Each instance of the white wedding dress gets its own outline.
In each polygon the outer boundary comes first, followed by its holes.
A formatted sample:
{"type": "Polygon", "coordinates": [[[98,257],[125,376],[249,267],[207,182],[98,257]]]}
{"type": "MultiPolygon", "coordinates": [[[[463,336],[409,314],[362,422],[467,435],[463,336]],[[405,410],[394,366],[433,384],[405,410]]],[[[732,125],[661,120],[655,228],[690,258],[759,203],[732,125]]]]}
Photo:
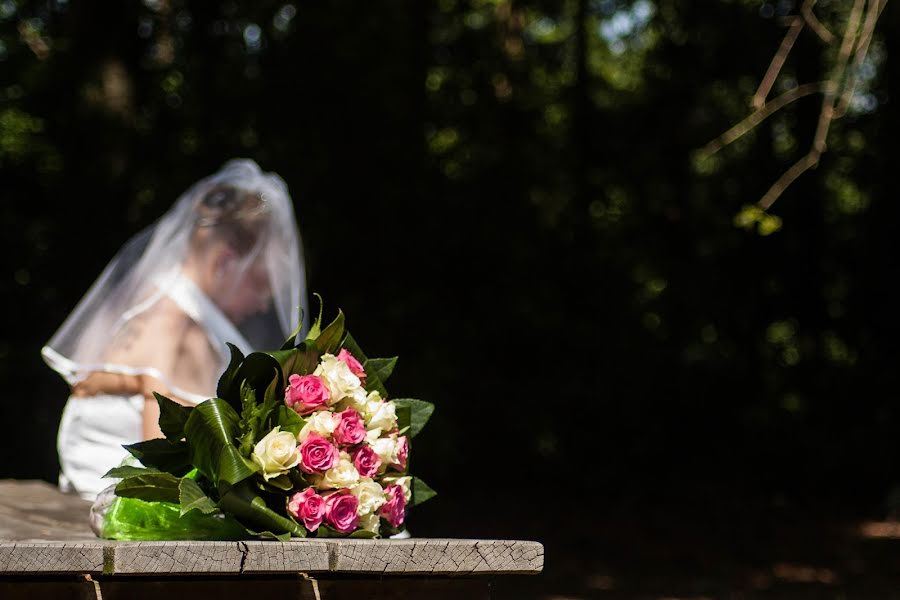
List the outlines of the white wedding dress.
{"type": "MultiPolygon", "coordinates": [[[[90,499],[113,481],[101,477],[129,455],[121,446],[138,442],[143,439],[144,396],[109,395],[101,379],[87,380],[94,372],[140,377],[158,381],[162,392],[184,402],[196,404],[215,395],[216,382],[231,358],[226,343],[235,344],[243,353],[278,348],[293,331],[301,330],[301,315],[308,315],[302,247],[291,198],[285,182],[275,174],[263,172],[253,160],[239,159],[228,161],[219,171],[191,185],[165,214],[126,242],[42,350],[43,359],[75,390],[96,389],[95,396],[73,395],[67,400],[56,440],[61,468],[60,486],[90,499]]],[[[140,388],[119,386],[130,394],[140,388]]]]}
{"type": "MultiPolygon", "coordinates": [[[[132,396],[100,395],[88,397],[70,396],[64,409],[58,433],[57,446],[61,469],[58,486],[64,491],[77,493],[86,499],[93,500],[112,480],[103,478],[104,474],[131,455],[122,447],[142,440],[142,418],[145,399],[141,393],[132,396]]],[[[186,315],[203,328],[214,348],[219,351],[220,365],[215,372],[222,372],[229,359],[226,342],[230,342],[245,351],[250,347],[237,329],[210,299],[187,277],[175,275],[173,284],[164,286],[164,292],[186,315]]],[[[208,390],[206,395],[193,393],[173,386],[173,392],[185,401],[195,404],[215,395],[215,389],[208,390]]],[[[136,375],[146,371],[136,370],[124,374],[136,375]]],[[[122,367],[113,367],[114,372],[123,372],[122,367]]]]}

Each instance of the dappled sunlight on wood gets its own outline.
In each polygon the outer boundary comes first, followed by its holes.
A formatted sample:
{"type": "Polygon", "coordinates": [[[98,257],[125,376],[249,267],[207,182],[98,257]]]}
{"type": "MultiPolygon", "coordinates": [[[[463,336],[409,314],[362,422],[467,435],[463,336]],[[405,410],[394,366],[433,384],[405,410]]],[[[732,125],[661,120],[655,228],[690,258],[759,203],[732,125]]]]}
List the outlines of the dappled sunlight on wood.
{"type": "Polygon", "coordinates": [[[862,523],[859,527],[859,533],[861,537],[871,539],[900,539],[900,522],[896,521],[868,521],[862,523]]]}
{"type": "Polygon", "coordinates": [[[798,583],[819,583],[830,585],[837,583],[838,579],[834,571],[826,568],[818,568],[806,565],[790,563],[779,563],[774,566],[772,570],[775,577],[785,582],[798,583]]]}
{"type": "Polygon", "coordinates": [[[603,574],[594,574],[589,576],[585,580],[585,586],[589,589],[608,591],[616,589],[616,579],[610,576],[603,574]]]}

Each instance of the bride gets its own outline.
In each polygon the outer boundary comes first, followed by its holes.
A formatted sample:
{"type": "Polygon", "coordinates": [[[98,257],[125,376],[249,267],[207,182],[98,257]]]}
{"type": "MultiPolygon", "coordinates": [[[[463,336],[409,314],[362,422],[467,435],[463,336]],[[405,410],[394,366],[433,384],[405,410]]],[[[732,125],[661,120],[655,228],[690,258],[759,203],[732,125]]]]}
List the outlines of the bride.
{"type": "Polygon", "coordinates": [[[231,358],[225,342],[231,342],[243,352],[278,348],[307,312],[301,245],[291,202],[285,183],[277,175],[265,173],[251,160],[231,160],[218,172],[191,186],[162,218],[125,244],[42,351],[43,357],[72,387],[59,427],[60,488],[92,499],[111,482],[101,476],[128,455],[121,445],[162,436],[157,424],[159,415],[154,390],[184,404],[195,404],[215,395],[217,379],[231,358]]]}

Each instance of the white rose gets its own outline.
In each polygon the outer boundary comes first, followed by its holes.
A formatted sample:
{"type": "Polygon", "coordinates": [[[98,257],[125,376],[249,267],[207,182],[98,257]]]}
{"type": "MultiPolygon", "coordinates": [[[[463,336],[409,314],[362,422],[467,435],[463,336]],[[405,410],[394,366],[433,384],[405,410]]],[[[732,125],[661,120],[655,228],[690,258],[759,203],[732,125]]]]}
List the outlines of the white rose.
{"type": "Polygon", "coordinates": [[[382,478],[382,482],[386,485],[400,485],[403,490],[405,499],[408,504],[411,500],[412,496],[411,487],[412,476],[386,476],[382,478]]]}
{"type": "Polygon", "coordinates": [[[383,401],[383,399],[377,390],[372,390],[363,400],[359,411],[363,418],[367,420],[371,417],[374,411],[380,406],[383,401]]]}
{"type": "Polygon", "coordinates": [[[356,410],[362,414],[365,410],[366,404],[368,399],[366,391],[362,386],[352,391],[351,395],[347,397],[350,403],[356,410]]]}
{"type": "Polygon", "coordinates": [[[378,455],[382,462],[382,468],[393,463],[392,458],[396,459],[396,439],[389,437],[376,439],[371,445],[376,454],[378,455]]]}
{"type": "Polygon", "coordinates": [[[359,482],[360,478],[359,474],[349,456],[346,452],[341,452],[340,458],[337,465],[327,471],[322,478],[320,485],[327,489],[334,489],[349,488],[359,482]]]}
{"type": "Polygon", "coordinates": [[[257,443],[252,454],[252,459],[262,468],[264,479],[268,480],[288,472],[288,470],[298,465],[300,461],[300,454],[295,436],[289,432],[280,432],[280,427],[276,427],[257,443]]]}
{"type": "Polygon", "coordinates": [[[366,441],[369,445],[373,446],[380,437],[382,432],[381,430],[376,428],[377,429],[368,430],[366,434],[366,441]]]}
{"type": "Polygon", "coordinates": [[[362,478],[360,482],[350,487],[350,491],[358,499],[358,515],[363,516],[376,512],[386,501],[384,492],[382,486],[370,478],[362,478]]]}
{"type": "Polygon", "coordinates": [[[359,527],[363,530],[377,534],[379,533],[380,517],[375,514],[368,514],[360,517],[359,522],[359,527]]]}
{"type": "Polygon", "coordinates": [[[302,442],[308,437],[310,433],[316,433],[327,439],[330,439],[337,425],[338,421],[334,413],[326,410],[316,412],[309,416],[306,423],[298,434],[298,440],[302,442]]]}
{"type": "Polygon", "coordinates": [[[361,387],[360,379],[354,375],[347,364],[330,354],[324,354],[319,364],[313,374],[322,378],[331,395],[330,404],[335,404],[349,396],[354,396],[361,387]]]}
{"type": "Polygon", "coordinates": [[[383,431],[389,431],[395,428],[397,423],[396,407],[393,402],[382,402],[373,410],[367,424],[367,429],[379,429],[383,431]]]}

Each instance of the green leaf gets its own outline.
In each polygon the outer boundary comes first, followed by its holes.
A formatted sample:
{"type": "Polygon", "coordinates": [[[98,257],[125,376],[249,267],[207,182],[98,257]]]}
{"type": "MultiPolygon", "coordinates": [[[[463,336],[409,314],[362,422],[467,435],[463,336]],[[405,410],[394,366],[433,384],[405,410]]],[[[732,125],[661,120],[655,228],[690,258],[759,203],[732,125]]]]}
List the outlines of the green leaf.
{"type": "Polygon", "coordinates": [[[106,478],[119,478],[123,479],[138,476],[161,472],[154,468],[146,468],[131,466],[120,466],[109,470],[109,471],[101,477],[106,478]]]}
{"type": "Polygon", "coordinates": [[[287,388],[289,376],[294,374],[303,375],[311,374],[315,369],[318,364],[320,355],[314,344],[310,342],[301,342],[297,347],[289,350],[283,350],[269,353],[281,366],[283,375],[285,379],[283,384],[287,388]]]}
{"type": "Polygon", "coordinates": [[[304,312],[301,306],[299,313],[299,318],[297,327],[293,331],[289,337],[284,342],[280,349],[283,350],[288,350],[292,348],[296,345],[296,340],[302,330],[304,318],[304,312]]]}
{"type": "Polygon", "coordinates": [[[158,501],[178,503],[178,488],[180,479],[168,473],[152,473],[127,478],[117,484],[115,490],[116,495],[131,498],[135,498],[150,502],[158,501]]]}
{"type": "Polygon", "coordinates": [[[343,534],[332,528],[323,523],[319,525],[316,531],[316,537],[321,538],[327,538],[346,537],[346,534],[343,534]]]}
{"type": "Polygon", "coordinates": [[[220,508],[227,514],[233,515],[246,526],[251,524],[254,529],[272,532],[277,536],[285,533],[298,537],[306,537],[306,532],[304,528],[292,520],[270,509],[265,502],[254,490],[249,481],[243,481],[236,486],[223,485],[219,487],[221,497],[219,504],[220,508]]]}
{"type": "Polygon", "coordinates": [[[136,477],[139,475],[148,475],[151,473],[160,473],[159,469],[140,467],[123,466],[125,467],[114,467],[108,471],[106,473],[103,477],[115,477],[119,479],[126,479],[130,477],[136,477]]]}
{"type": "Polygon", "coordinates": [[[166,438],[172,441],[177,441],[184,438],[184,426],[193,408],[179,404],[168,398],[158,393],[154,392],[160,411],[159,422],[159,426],[166,438]]]}
{"type": "Polygon", "coordinates": [[[399,430],[398,435],[406,434],[411,428],[412,411],[410,405],[397,405],[396,407],[397,425],[399,430]]]}
{"type": "Polygon", "coordinates": [[[217,396],[221,398],[226,398],[233,385],[236,376],[244,360],[244,356],[240,350],[231,343],[227,343],[231,356],[230,361],[228,366],[220,377],[217,387],[217,396]]]}
{"type": "Polygon", "coordinates": [[[286,532],[281,534],[275,534],[268,531],[256,532],[248,530],[250,534],[257,536],[262,539],[272,539],[277,540],[283,542],[289,542],[292,536],[290,532],[286,532]]]}
{"type": "MultiPolygon", "coordinates": [[[[273,417],[272,412],[279,406],[284,406],[283,399],[283,386],[277,372],[264,391],[262,409],[263,409],[261,417],[264,421],[273,417]]],[[[270,428],[275,426],[270,424],[270,428]]]]}
{"type": "Polygon", "coordinates": [[[371,531],[359,529],[351,533],[346,537],[353,538],[372,539],[378,537],[377,533],[371,531]]]}
{"type": "Polygon", "coordinates": [[[289,491],[293,489],[294,485],[290,477],[286,473],[262,482],[263,486],[269,486],[281,491],[289,491]]]}
{"type": "Polygon", "coordinates": [[[375,358],[367,359],[363,365],[368,378],[370,373],[378,378],[383,385],[392,373],[397,363],[398,357],[392,357],[390,358],[375,358]]]}
{"type": "MultiPolygon", "coordinates": [[[[414,437],[424,428],[434,411],[434,404],[416,399],[395,399],[393,400],[398,410],[398,424],[399,422],[399,414],[401,408],[409,407],[410,413],[410,419],[408,424],[410,428],[409,433],[410,438],[414,437]]],[[[401,427],[406,425],[406,423],[402,423],[401,427]]]]}
{"type": "Polygon", "coordinates": [[[314,293],[314,296],[319,300],[319,311],[318,315],[307,334],[306,339],[310,341],[315,340],[321,333],[321,327],[323,312],[324,302],[322,298],[318,293],[314,293]]]}
{"type": "Polygon", "coordinates": [[[306,420],[301,417],[293,410],[284,405],[280,405],[277,410],[276,420],[275,424],[280,427],[282,431],[288,431],[297,436],[302,428],[306,424],[306,420]]]}
{"type": "Polygon", "coordinates": [[[337,350],[344,335],[344,322],[345,318],[343,313],[339,308],[338,314],[334,321],[326,327],[314,341],[315,347],[320,353],[335,353],[337,350]]]}
{"type": "Polygon", "coordinates": [[[195,509],[204,514],[209,514],[218,510],[216,504],[207,496],[196,482],[192,479],[186,478],[181,478],[178,489],[179,501],[181,508],[180,515],[183,516],[190,511],[195,509]]]}
{"type": "MultiPolygon", "coordinates": [[[[384,398],[388,398],[388,394],[383,382],[376,367],[378,363],[371,363],[361,348],[348,331],[341,342],[340,346],[347,349],[363,366],[366,372],[366,379],[365,388],[369,391],[377,391],[384,398]]],[[[373,359],[376,360],[386,360],[384,359],[373,359]]]]}
{"type": "Polygon", "coordinates": [[[417,506],[436,496],[437,492],[427,485],[424,481],[417,477],[413,477],[411,485],[412,497],[409,506],[417,506]]]}
{"type": "Polygon", "coordinates": [[[227,386],[221,392],[220,397],[233,407],[236,411],[242,408],[241,389],[245,381],[255,390],[257,399],[264,397],[266,390],[274,379],[278,381],[277,395],[279,400],[283,397],[283,381],[281,365],[273,356],[264,352],[254,352],[246,356],[227,386]]]}
{"type": "Polygon", "coordinates": [[[257,471],[256,465],[241,455],[234,442],[239,432],[239,417],[232,407],[225,400],[217,398],[200,403],[192,412],[185,427],[185,433],[190,452],[191,462],[200,472],[214,483],[224,482],[232,485],[248,477],[257,471]]]}
{"type": "Polygon", "coordinates": [[[123,446],[127,451],[140,461],[142,465],[154,468],[180,476],[190,470],[191,465],[188,446],[185,441],[173,441],[163,438],[158,438],[123,446]]]}
{"type": "Polygon", "coordinates": [[[254,390],[245,382],[241,385],[242,412],[239,427],[241,433],[239,447],[242,455],[249,456],[256,441],[261,424],[259,414],[261,410],[256,403],[256,395],[254,390]]]}

